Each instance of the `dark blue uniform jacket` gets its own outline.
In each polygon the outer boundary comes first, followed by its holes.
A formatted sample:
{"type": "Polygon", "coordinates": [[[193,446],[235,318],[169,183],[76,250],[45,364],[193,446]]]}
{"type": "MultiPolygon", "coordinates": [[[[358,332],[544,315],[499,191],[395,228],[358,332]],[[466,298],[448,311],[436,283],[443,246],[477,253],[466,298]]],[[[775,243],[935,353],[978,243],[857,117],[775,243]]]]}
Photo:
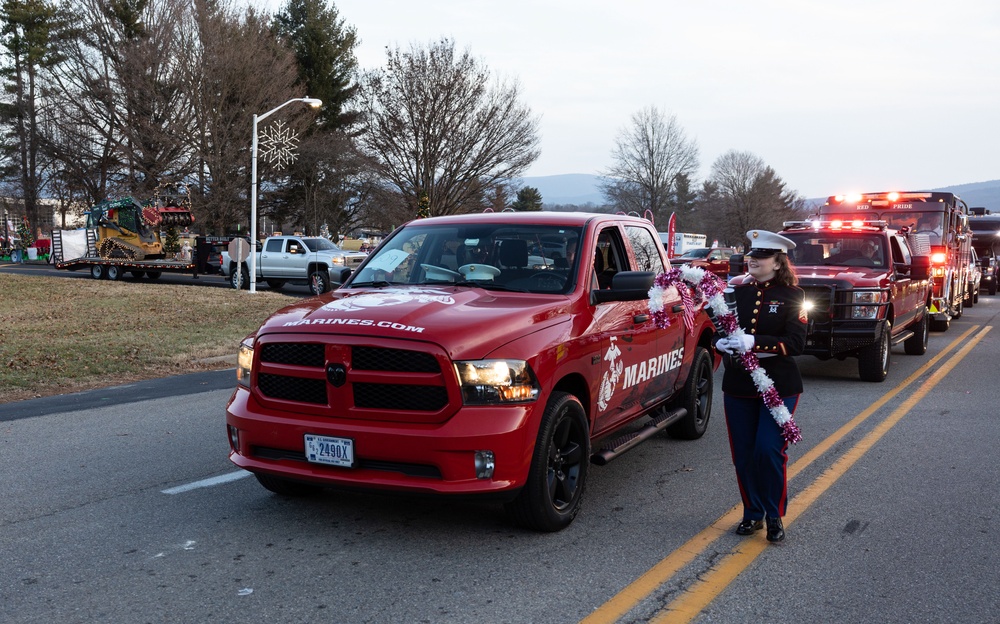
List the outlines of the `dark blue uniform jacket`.
{"type": "MultiPolygon", "coordinates": [[[[807,319],[803,308],[804,290],[794,286],[783,286],[770,282],[759,284],[749,276],[733,278],[730,284],[735,290],[737,315],[740,327],[755,338],[753,350],[758,356],[762,367],[773,382],[780,396],[785,397],[802,394],[802,382],[799,370],[793,356],[802,354],[807,334],[807,319]]],[[[731,396],[746,397],[759,396],[759,392],[750,375],[736,357],[726,356],[722,390],[731,396]]]]}

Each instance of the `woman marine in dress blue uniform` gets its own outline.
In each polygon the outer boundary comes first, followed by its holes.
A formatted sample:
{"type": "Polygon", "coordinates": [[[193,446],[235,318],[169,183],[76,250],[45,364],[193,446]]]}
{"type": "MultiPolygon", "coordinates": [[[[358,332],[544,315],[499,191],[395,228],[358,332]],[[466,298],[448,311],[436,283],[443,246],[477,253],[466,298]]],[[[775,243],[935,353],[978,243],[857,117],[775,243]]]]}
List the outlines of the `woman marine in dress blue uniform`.
{"type": "Polygon", "coordinates": [[[781,235],[761,230],[752,230],[746,234],[751,241],[751,249],[746,253],[749,274],[733,278],[729,283],[734,289],[738,322],[745,333],[743,343],[736,337],[721,338],[716,345],[717,349],[733,357],[724,357],[725,369],[723,380],[724,406],[732,453],[744,509],[743,519],[735,530],[738,535],[750,535],[763,527],[766,517],[768,541],[783,541],[785,534],[781,519],[787,508],[787,443],[751,376],[736,355],[742,351],[753,351],[788,409],[793,415],[803,387],[799,370],[793,356],[803,353],[807,330],[807,319],[803,308],[804,292],[796,286],[797,279],[786,255],[796,244],[781,235]]]}

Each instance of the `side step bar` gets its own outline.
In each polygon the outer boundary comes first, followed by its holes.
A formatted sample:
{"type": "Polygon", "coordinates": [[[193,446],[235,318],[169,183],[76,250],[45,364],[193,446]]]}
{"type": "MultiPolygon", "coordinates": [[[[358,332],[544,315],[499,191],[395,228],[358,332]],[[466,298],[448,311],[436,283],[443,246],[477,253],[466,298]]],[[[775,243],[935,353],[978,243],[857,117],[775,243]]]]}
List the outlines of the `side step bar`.
{"type": "Polygon", "coordinates": [[[907,330],[902,332],[891,340],[891,344],[894,346],[899,344],[915,335],[914,331],[907,330]]]}
{"type": "Polygon", "coordinates": [[[660,432],[668,426],[687,416],[687,408],[679,408],[672,410],[664,410],[652,417],[650,421],[640,429],[623,435],[613,440],[606,442],[604,446],[591,456],[591,463],[602,466],[633,448],[643,441],[660,432]]]}

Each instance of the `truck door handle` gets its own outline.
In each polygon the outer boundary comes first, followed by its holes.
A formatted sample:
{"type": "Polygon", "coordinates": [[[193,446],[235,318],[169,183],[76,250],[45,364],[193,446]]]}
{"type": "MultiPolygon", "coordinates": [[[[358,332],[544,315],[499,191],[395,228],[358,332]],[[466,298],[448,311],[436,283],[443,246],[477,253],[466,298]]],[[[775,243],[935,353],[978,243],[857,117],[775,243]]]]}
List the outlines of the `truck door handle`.
{"type": "Polygon", "coordinates": [[[672,307],[672,312],[677,313],[681,312],[683,309],[683,305],[681,304],[677,304],[672,307]]]}
{"type": "Polygon", "coordinates": [[[637,324],[644,323],[650,319],[649,315],[643,314],[638,314],[633,317],[633,322],[637,324]]]}

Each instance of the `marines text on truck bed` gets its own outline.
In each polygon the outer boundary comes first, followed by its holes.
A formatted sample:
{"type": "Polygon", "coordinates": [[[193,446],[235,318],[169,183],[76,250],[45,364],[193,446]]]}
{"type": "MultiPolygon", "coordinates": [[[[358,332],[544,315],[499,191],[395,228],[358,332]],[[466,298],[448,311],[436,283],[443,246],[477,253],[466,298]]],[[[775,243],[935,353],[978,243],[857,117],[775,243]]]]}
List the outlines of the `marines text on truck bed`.
{"type": "Polygon", "coordinates": [[[502,500],[516,523],[548,532],[568,526],[579,510],[590,463],[603,464],[662,430],[685,440],[702,437],[711,415],[713,372],[720,362],[711,349],[714,328],[700,307],[689,330],[682,319],[684,307],[676,288],[668,289],[665,307],[677,322],[658,330],[649,313],[648,299],[654,276],[670,266],[652,223],[635,217],[573,213],[497,213],[420,219],[397,229],[340,289],[278,311],[240,345],[236,389],[226,408],[232,462],[254,473],[263,486],[280,494],[300,494],[328,485],[444,495],[486,495],[502,500]],[[570,253],[551,258],[548,250],[555,239],[570,253]]]}

